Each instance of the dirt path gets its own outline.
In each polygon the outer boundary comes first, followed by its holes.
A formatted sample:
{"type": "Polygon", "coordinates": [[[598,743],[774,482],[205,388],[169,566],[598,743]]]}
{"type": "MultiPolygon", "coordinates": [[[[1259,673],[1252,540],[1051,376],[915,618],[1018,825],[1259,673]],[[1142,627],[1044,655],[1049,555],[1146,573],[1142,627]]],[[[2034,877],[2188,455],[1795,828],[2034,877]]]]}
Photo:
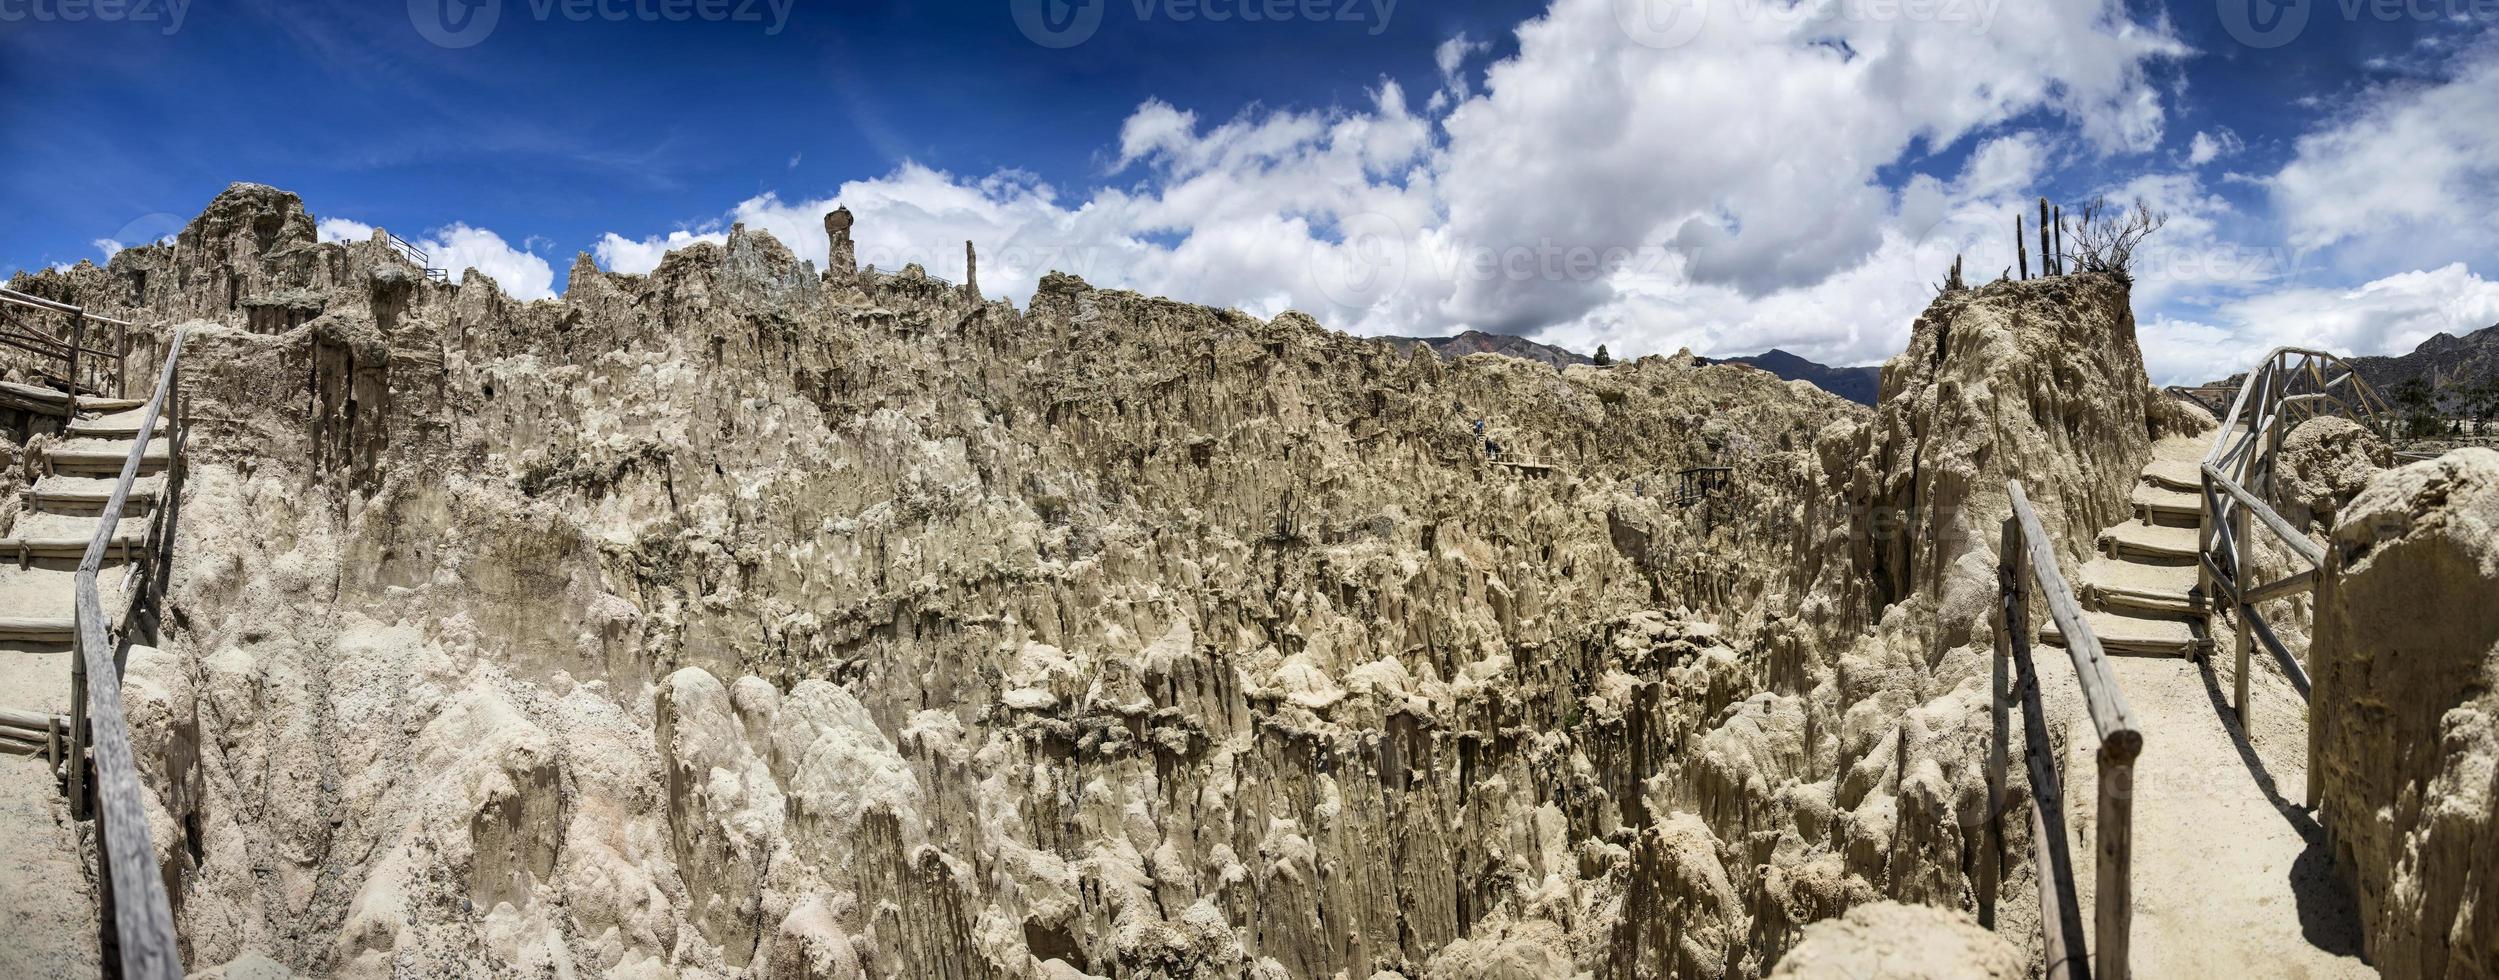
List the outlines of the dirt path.
{"type": "MultiPolygon", "coordinates": [[[[2109,661],[2145,739],[2134,777],[2131,966],[2134,976],[2149,978],[2259,977],[2373,977],[2378,972],[2359,959],[2360,931],[2352,893],[2334,876],[2322,829],[2302,804],[2306,782],[2305,701],[2260,647],[2250,678],[2252,733],[2242,731],[2229,700],[2233,681],[2227,656],[2206,665],[2177,655],[2112,656],[2109,661]]],[[[2192,515],[2142,508],[2136,521],[2107,529],[2103,545],[2116,553],[2087,565],[2081,578],[2094,627],[2112,654],[2174,651],[2195,617],[2192,515]],[[2187,541],[2187,558],[2124,545],[2165,533],[2187,541]]],[[[2087,932],[2094,900],[2095,738],[2086,721],[2067,731],[2064,773],[2080,898],[2087,932]]],[[[2136,503],[2168,499],[2211,437],[2172,438],[2157,445],[2136,503]]],[[[2060,648],[2035,650],[2044,692],[2070,706],[2064,717],[2082,719],[2071,661],[2060,648]]]]}
{"type": "MultiPolygon", "coordinates": [[[[2251,701],[2259,737],[2254,745],[2240,732],[2228,703],[2230,675],[2181,659],[2120,657],[2112,663],[2146,738],[2135,776],[2132,966],[2144,978],[2251,976],[2299,978],[2375,976],[2377,972],[2359,959],[2360,934],[2353,896],[2334,876],[2320,826],[2301,806],[2305,783],[2304,705],[2286,683],[2269,671],[2252,671],[2251,701]]],[[[2078,840],[2079,874],[2087,896],[2094,877],[2088,868],[2091,849],[2078,840]]],[[[2087,812],[2076,822],[2084,842],[2095,825],[2087,812]]],[[[2073,758],[2067,771],[2088,777],[2090,762],[2073,758]]],[[[2087,796],[2077,804],[2086,812],[2095,804],[2087,796]]]]}

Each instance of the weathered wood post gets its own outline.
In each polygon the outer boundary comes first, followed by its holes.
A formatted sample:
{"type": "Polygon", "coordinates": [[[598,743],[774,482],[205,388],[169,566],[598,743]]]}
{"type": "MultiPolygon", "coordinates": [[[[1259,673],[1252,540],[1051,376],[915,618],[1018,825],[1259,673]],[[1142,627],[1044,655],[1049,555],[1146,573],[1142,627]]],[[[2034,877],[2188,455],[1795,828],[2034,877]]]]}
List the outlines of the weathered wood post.
{"type": "Polygon", "coordinates": [[[86,324],[85,316],[82,311],[72,313],[73,318],[70,345],[68,354],[67,373],[72,406],[74,410],[78,395],[80,358],[86,324]]]}
{"type": "Polygon", "coordinates": [[[2008,610],[2019,573],[2018,522],[2008,516],[2000,534],[1999,585],[1992,669],[1992,734],[1987,775],[1987,811],[1977,895],[1981,927],[1993,930],[1996,926],[2004,847],[2003,814],[2008,760],[2010,679],[2012,630],[2016,629],[2008,610]]]}
{"type": "Polygon", "coordinates": [[[2124,980],[2128,977],[2131,916],[2131,832],[2132,770],[2140,745],[2139,740],[2104,739],[2098,757],[2099,787],[2096,916],[2094,962],[2098,976],[2104,980],[2124,980]]]}
{"type": "Polygon", "coordinates": [[[87,680],[83,657],[78,650],[78,640],[74,638],[72,655],[70,659],[71,676],[69,738],[69,803],[73,820],[87,820],[91,814],[86,786],[86,749],[88,741],[87,680]]]}
{"type": "MultiPolygon", "coordinates": [[[[2251,580],[2250,569],[2256,551],[2251,537],[2253,511],[2246,500],[2233,500],[2231,510],[2229,588],[2232,617],[2235,623],[2235,675],[2233,683],[2234,707],[2243,732],[2249,730],[2249,678],[2253,641],[2251,616],[2254,608],[2246,593],[2251,580]]],[[[2266,435],[2272,424],[2267,417],[2279,415],[2278,376],[2270,362],[2258,369],[2262,376],[2250,380],[2255,389],[2245,452],[2240,467],[2240,487],[2246,488],[2253,483],[2267,446],[2266,435]]]]}
{"type": "MultiPolygon", "coordinates": [[[[2210,638],[2214,635],[2215,617],[2223,608],[2214,571],[2218,561],[2215,550],[2216,528],[2214,517],[2219,501],[2218,492],[2210,475],[2199,470],[2200,502],[2198,525],[2197,595],[2205,602],[2204,617],[2206,624],[2204,647],[2209,648],[2210,638]]],[[[2198,657],[2209,662],[2209,649],[2199,649],[2198,657]]]]}
{"type": "Polygon", "coordinates": [[[2019,279],[2026,280],[2030,278],[2029,269],[2029,263],[2024,224],[2024,220],[2021,214],[2017,212],[2015,237],[2017,248],[2017,266],[2019,270],[2019,279]]]}

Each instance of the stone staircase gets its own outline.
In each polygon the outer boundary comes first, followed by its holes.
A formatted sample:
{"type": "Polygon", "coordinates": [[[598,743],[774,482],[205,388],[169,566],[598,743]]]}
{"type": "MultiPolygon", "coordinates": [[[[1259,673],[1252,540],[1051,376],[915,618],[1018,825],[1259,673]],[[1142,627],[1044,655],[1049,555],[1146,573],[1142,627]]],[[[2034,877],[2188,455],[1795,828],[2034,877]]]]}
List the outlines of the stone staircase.
{"type": "MultiPolygon", "coordinates": [[[[2159,441],[2132,494],[2136,518],[2103,530],[2099,539],[2102,555],[2086,565],[2077,584],[2086,619],[2107,654],[2191,657],[2200,647],[2194,626],[2204,615],[2205,604],[2195,593],[2199,583],[2200,464],[2213,439],[2210,432],[2193,436],[2175,436],[2159,441]]],[[[2061,645],[2061,638],[2052,622],[2042,629],[2041,641],[2061,645]]]]}
{"type": "MultiPolygon", "coordinates": [[[[76,567],[97,530],[99,516],[137,438],[140,410],[137,402],[81,398],[79,417],[38,456],[43,475],[25,495],[24,507],[0,537],[0,711],[14,718],[57,717],[64,732],[72,709],[72,667],[76,567]]],[[[0,738],[0,936],[0,976],[100,976],[98,897],[64,790],[68,761],[55,756],[66,749],[11,734],[0,738]]],[[[163,490],[169,455],[160,421],[114,539],[121,546],[107,556],[98,584],[105,609],[125,607],[125,568],[144,540],[150,514],[163,490]]]]}

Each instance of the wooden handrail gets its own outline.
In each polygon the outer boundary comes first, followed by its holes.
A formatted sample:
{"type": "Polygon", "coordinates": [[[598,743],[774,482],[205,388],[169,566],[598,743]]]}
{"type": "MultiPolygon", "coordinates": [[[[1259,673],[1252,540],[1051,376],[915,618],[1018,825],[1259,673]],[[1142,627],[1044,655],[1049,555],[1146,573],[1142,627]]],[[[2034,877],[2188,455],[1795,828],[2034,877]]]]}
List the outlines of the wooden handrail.
{"type": "Polygon", "coordinates": [[[2293,528],[2286,519],[2254,494],[2222,474],[2212,463],[2204,463],[2201,468],[2204,477],[2212,482],[2215,488],[2226,494],[2240,506],[2248,509],[2271,533],[2288,546],[2313,568],[2322,566],[2325,558],[2323,548],[2306,535],[2293,528]]]}
{"type": "MultiPolygon", "coordinates": [[[[167,403],[178,401],[178,365],[188,331],[175,331],[154,391],[143,409],[134,443],[75,576],[76,664],[84,680],[83,726],[72,725],[74,734],[92,751],[95,771],[95,817],[99,826],[99,888],[120,954],[120,975],[129,980],[178,980],[183,975],[168,897],[150,838],[135,755],[123,709],[116,651],[107,629],[96,581],[98,571],[113,546],[112,539],[167,403]]],[[[171,477],[156,510],[174,506],[171,477]]],[[[178,452],[180,438],[169,430],[169,453],[178,452]]],[[[84,770],[73,752],[72,772],[84,770]]],[[[169,429],[180,427],[178,410],[169,429]]],[[[179,462],[168,455],[169,472],[179,462]]]]}
{"type": "MultiPolygon", "coordinates": [[[[2383,435],[2391,409],[2354,365],[2329,352],[2299,347],[2274,348],[2244,379],[2200,468],[2198,588],[2213,610],[2228,610],[2235,623],[2235,709],[2243,726],[2247,721],[2249,672],[2254,647],[2261,642],[2304,681],[2304,668],[2283,648],[2257,612],[2258,604],[2313,589],[2324,563],[2324,549],[2279,514],[2257,491],[2272,491],[2277,477],[2277,452],[2292,422],[2334,413],[2367,425],[2383,435]],[[2260,585],[2248,580],[2257,542],[2253,525],[2260,523],[2308,566],[2306,571],[2260,585]]],[[[2305,698],[2308,688],[2304,682],[2296,685],[2305,698]]]]}
{"type": "Polygon", "coordinates": [[[118,389],[126,385],[126,351],[111,351],[85,346],[88,321],[116,326],[125,346],[130,322],[89,313],[80,307],[0,287],[0,302],[69,315],[72,319],[68,339],[64,340],[15,324],[0,328],[0,344],[18,347],[38,355],[65,362],[63,375],[73,394],[84,385],[80,370],[82,355],[91,355],[101,361],[110,360],[115,366],[114,386],[118,389]]]}
{"type": "Polygon", "coordinates": [[[0,302],[7,302],[59,312],[83,316],[89,319],[118,326],[130,326],[135,325],[128,321],[86,312],[83,308],[0,287],[0,302]]]}
{"type": "Polygon", "coordinates": [[[2032,821],[2047,977],[2125,979],[2130,970],[2132,770],[2144,740],[2097,639],[2059,569],[2054,545],[2044,532],[2019,481],[2007,481],[2012,510],[2001,531],[1994,673],[1993,730],[1989,765],[1988,866],[1979,884],[1982,920],[1992,927],[2002,872],[2003,810],[2011,702],[2019,702],[2024,719],[2025,759],[2031,782],[2032,821]],[[2027,584],[2035,583],[2073,661],[2076,679],[2099,737],[2095,900],[2090,957],[2087,961],[2074,872],[2066,846],[2062,779],[2058,776],[2031,652],[2027,584]],[[2019,681],[2009,690],[2008,672],[2019,681]]]}

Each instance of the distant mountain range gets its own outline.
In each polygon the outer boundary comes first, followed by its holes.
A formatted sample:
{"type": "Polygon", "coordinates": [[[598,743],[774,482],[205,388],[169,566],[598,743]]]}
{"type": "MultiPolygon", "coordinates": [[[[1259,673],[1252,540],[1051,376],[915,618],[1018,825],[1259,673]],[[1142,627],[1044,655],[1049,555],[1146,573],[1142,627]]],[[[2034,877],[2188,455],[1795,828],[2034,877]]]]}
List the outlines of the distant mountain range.
{"type": "MultiPolygon", "coordinates": [[[[2404,384],[2417,380],[2427,385],[2441,411],[2453,414],[2464,410],[2468,401],[2485,395],[2475,390],[2499,382],[2499,324],[2460,337],[2441,333],[2421,343],[2412,353],[2396,356],[2364,356],[2350,359],[2357,371],[2384,397],[2393,402],[2404,384]]],[[[2213,386],[2236,386],[2245,376],[2241,374],[2209,384],[2213,386]]]]}
{"type": "Polygon", "coordinates": [[[2499,380],[2499,324],[2459,337],[2442,333],[2426,340],[2411,353],[2395,357],[2376,356],[2352,358],[2355,367],[2385,398],[2394,399],[2403,384],[2416,379],[2426,384],[2442,408],[2452,411],[2461,407],[2459,403],[2476,395],[2473,389],[2499,380]]]}
{"type": "Polygon", "coordinates": [[[1494,353],[1541,362],[1558,368],[1576,364],[1592,364],[1594,359],[1569,350],[1520,337],[1470,330],[1454,336],[1417,338],[1409,337],[1383,337],[1405,352],[1418,344],[1427,345],[1446,358],[1454,359],[1477,353],[1494,353]]]}
{"type": "Polygon", "coordinates": [[[1877,365],[1850,367],[1830,367],[1775,348],[1762,354],[1722,359],[1702,359],[1708,363],[1737,363],[1759,368],[1785,380],[1804,380],[1844,399],[1869,406],[1875,405],[1880,390],[1881,367],[1877,365]]]}
{"type": "MultiPolygon", "coordinates": [[[[1783,380],[1803,380],[1850,401],[1871,406],[1879,395],[1880,366],[1830,367],[1775,348],[1762,354],[1728,358],[1695,358],[1701,363],[1739,364],[1764,370],[1783,380]]],[[[1383,337],[1405,351],[1418,344],[1429,346],[1439,354],[1452,359],[1476,353],[1492,353],[1538,361],[1558,368],[1576,364],[1593,364],[1593,359],[1570,350],[1520,337],[1469,330],[1456,336],[1423,338],[1383,337]]]]}

